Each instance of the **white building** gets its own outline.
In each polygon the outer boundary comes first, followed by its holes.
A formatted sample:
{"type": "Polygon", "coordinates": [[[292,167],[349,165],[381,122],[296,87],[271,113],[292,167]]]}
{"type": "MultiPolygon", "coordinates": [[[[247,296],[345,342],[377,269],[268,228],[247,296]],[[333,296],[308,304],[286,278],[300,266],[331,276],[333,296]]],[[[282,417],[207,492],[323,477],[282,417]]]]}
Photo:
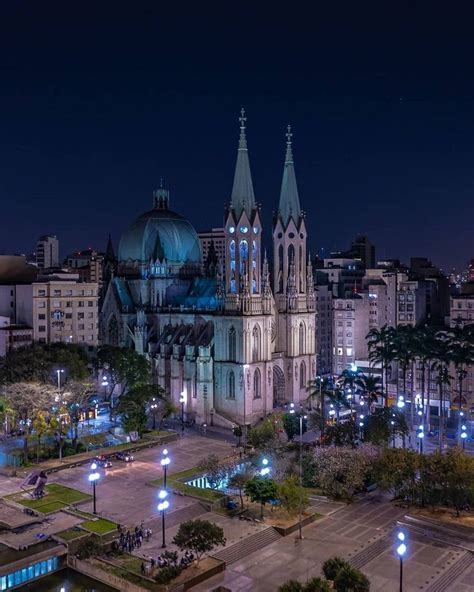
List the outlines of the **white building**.
{"type": "Polygon", "coordinates": [[[54,268],[59,267],[59,242],[56,235],[43,235],[38,239],[36,247],[36,265],[41,269],[54,268]]]}
{"type": "Polygon", "coordinates": [[[117,273],[109,285],[102,309],[103,339],[105,343],[134,347],[137,351],[148,355],[153,364],[155,379],[178,404],[182,391],[186,397],[186,413],[203,422],[214,421],[226,426],[231,421],[244,425],[254,422],[285,402],[306,399],[306,383],[316,375],[315,334],[315,298],[311,262],[307,259],[306,242],[307,234],[296,183],[290,131],[288,132],[285,161],[278,210],[273,227],[273,250],[275,264],[272,287],[268,260],[262,249],[263,215],[256,203],[248,155],[244,113],[240,118],[240,136],[230,206],[226,209],[224,230],[225,250],[224,264],[216,267],[214,275],[204,272],[199,237],[190,223],[169,208],[169,192],[162,188],[154,192],[154,208],[140,216],[122,236],[119,247],[117,273]]]}

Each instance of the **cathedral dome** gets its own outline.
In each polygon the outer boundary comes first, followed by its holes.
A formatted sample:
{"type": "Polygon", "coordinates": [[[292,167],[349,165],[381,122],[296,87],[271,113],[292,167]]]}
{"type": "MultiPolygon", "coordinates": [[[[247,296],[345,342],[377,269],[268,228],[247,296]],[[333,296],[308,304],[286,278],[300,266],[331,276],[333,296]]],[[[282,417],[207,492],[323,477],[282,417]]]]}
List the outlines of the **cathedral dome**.
{"type": "Polygon", "coordinates": [[[154,209],[144,213],[136,219],[122,236],[119,244],[118,259],[120,263],[135,262],[139,264],[147,264],[151,261],[166,259],[168,265],[197,265],[201,263],[201,252],[199,238],[193,226],[181,215],[169,209],[169,192],[163,188],[154,192],[154,209]]]}

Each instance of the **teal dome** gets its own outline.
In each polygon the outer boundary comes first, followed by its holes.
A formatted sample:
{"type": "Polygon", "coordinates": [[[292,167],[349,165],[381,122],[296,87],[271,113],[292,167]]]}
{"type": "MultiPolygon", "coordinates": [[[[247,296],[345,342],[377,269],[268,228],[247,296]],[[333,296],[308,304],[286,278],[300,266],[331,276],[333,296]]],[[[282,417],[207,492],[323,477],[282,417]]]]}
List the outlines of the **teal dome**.
{"type": "Polygon", "coordinates": [[[145,264],[153,261],[166,259],[169,265],[195,265],[201,263],[201,252],[199,238],[193,226],[182,216],[168,209],[166,204],[161,203],[158,207],[146,212],[134,221],[127,231],[122,235],[119,246],[118,255],[119,262],[126,263],[130,261],[145,264]]]}

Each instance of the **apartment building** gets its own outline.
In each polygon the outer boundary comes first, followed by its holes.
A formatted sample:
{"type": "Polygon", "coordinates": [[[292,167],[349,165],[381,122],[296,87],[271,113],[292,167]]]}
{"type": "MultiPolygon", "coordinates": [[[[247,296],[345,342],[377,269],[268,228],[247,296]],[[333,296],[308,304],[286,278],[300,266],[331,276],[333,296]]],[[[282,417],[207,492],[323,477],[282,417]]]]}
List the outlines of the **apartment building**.
{"type": "Polygon", "coordinates": [[[333,328],[333,298],[331,288],[327,285],[316,285],[315,290],[316,314],[316,333],[317,371],[319,375],[326,375],[332,373],[332,362],[333,348],[332,344],[333,328]]]}
{"type": "Polygon", "coordinates": [[[55,268],[59,266],[59,241],[56,235],[43,235],[38,239],[36,247],[36,264],[38,268],[42,269],[55,268]]]}
{"type": "Polygon", "coordinates": [[[225,243],[225,235],[224,228],[211,228],[213,229],[198,232],[199,241],[201,246],[202,258],[204,265],[208,259],[210,246],[213,242],[215,252],[219,261],[221,264],[223,269],[225,269],[226,250],[225,243]]]}
{"type": "Polygon", "coordinates": [[[77,275],[60,273],[50,277],[42,278],[38,281],[33,283],[32,298],[33,322],[33,340],[44,343],[61,342],[77,343],[92,348],[98,345],[98,298],[99,288],[97,283],[79,282],[77,275]]]}

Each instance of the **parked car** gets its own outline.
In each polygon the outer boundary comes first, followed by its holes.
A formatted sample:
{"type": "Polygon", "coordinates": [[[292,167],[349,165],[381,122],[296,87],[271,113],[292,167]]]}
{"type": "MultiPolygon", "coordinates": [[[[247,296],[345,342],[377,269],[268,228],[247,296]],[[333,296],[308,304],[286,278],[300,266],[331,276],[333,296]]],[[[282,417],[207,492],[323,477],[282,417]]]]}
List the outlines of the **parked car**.
{"type": "Polygon", "coordinates": [[[100,455],[96,457],[95,456],[94,461],[99,467],[104,468],[110,468],[112,467],[112,463],[109,457],[108,457],[104,455],[100,455]]]}
{"type": "Polygon", "coordinates": [[[126,462],[132,462],[134,461],[134,457],[131,453],[125,452],[119,452],[116,454],[116,458],[119,460],[126,462]]]}

